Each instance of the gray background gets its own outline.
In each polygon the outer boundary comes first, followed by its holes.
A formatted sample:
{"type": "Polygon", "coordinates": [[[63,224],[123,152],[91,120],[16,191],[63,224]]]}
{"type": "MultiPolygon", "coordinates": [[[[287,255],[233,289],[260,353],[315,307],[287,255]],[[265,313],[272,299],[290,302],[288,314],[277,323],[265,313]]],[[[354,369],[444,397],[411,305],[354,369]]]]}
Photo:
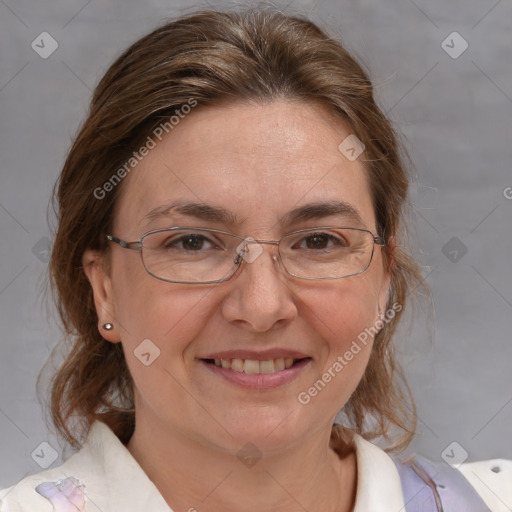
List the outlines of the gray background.
{"type": "MultiPolygon", "coordinates": [[[[379,101],[404,135],[417,169],[412,193],[411,233],[436,302],[436,319],[427,324],[422,306],[412,329],[404,330],[397,342],[417,404],[420,421],[413,448],[435,461],[452,441],[459,442],[446,452],[461,460],[467,451],[469,460],[512,456],[512,345],[509,333],[512,298],[510,215],[512,188],[512,4],[509,0],[451,1],[402,0],[299,1],[276,4],[306,14],[338,36],[369,67],[379,101]],[[440,44],[456,30],[470,45],[457,59],[448,55],[440,44]]],[[[45,424],[35,392],[36,377],[61,333],[46,309],[42,289],[50,232],[46,218],[48,198],[73,136],[84,116],[93,87],[111,62],[126,46],[167,19],[206,4],[173,1],[1,0],[0,127],[1,131],[0,248],[0,317],[2,326],[0,368],[0,488],[12,483],[27,474],[41,470],[31,452],[41,453],[40,442],[48,441],[60,456],[61,448],[45,424]],[[42,31],[48,31],[60,46],[48,59],[42,59],[30,46],[42,31]]],[[[460,44],[448,38],[447,44],[458,50],[460,44]]],[[[226,4],[212,0],[208,5],[216,7],[226,4]]]]}

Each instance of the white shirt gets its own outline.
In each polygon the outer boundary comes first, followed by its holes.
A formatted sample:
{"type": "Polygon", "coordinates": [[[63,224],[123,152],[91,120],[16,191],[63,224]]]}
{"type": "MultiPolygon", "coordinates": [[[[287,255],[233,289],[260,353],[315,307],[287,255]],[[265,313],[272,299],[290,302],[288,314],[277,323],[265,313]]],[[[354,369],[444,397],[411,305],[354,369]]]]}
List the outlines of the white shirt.
{"type": "MultiPolygon", "coordinates": [[[[92,426],[86,441],[81,449],[60,466],[26,477],[15,485],[0,492],[0,512],[139,512],[143,511],[160,512],[173,512],[155,486],[126,448],[105,424],[97,422],[92,426]],[[65,507],[53,506],[49,498],[44,497],[61,482],[69,483],[72,487],[81,486],[76,492],[85,494],[85,500],[76,499],[78,504],[65,507]],[[42,495],[34,489],[46,482],[45,486],[39,488],[42,495]]],[[[405,508],[399,474],[392,459],[382,450],[358,435],[353,436],[357,461],[358,473],[355,512],[405,512],[405,508]]],[[[492,512],[510,512],[512,508],[512,461],[493,460],[462,465],[459,469],[482,497],[492,512]],[[500,472],[495,472],[496,467],[500,467],[500,472]]]]}

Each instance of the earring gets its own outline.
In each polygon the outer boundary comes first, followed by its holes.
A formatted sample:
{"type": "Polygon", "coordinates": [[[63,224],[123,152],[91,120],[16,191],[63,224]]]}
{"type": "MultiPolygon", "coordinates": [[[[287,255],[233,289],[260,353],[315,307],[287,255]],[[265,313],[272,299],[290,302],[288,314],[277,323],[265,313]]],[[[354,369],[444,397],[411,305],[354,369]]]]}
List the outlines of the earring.
{"type": "Polygon", "coordinates": [[[105,330],[109,331],[113,329],[113,324],[111,323],[106,323],[102,326],[105,330]]]}

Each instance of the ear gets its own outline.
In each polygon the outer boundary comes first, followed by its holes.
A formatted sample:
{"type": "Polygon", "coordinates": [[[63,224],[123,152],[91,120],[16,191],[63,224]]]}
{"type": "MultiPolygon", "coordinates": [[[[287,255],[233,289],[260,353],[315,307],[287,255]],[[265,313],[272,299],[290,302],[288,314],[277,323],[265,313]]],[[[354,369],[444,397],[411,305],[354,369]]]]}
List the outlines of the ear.
{"type": "Polygon", "coordinates": [[[115,312],[113,292],[108,262],[102,253],[88,249],[84,253],[82,260],[83,269],[92,287],[96,311],[98,318],[98,329],[103,338],[114,343],[120,342],[120,336],[118,327],[115,320],[115,312]],[[104,329],[103,325],[109,323],[113,325],[113,329],[109,330],[104,329]]]}

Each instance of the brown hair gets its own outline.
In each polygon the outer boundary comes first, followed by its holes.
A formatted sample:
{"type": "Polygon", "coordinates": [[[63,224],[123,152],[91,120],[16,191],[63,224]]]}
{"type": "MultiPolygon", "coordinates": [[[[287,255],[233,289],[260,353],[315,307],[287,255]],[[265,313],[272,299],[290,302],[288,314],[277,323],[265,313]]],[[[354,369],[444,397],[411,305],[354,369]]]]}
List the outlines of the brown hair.
{"type": "Polygon", "coordinates": [[[51,284],[67,341],[73,344],[52,382],[51,411],[54,424],[67,441],[78,448],[81,438],[96,419],[106,422],[123,442],[127,442],[134,429],[133,383],[126,364],[121,345],[106,342],[98,331],[92,290],[81,265],[85,249],[108,250],[100,236],[111,229],[114,208],[123,184],[112,187],[99,199],[95,191],[102,188],[144,142],[154,129],[188,102],[196,100],[197,106],[246,101],[271,101],[277,97],[320,102],[345,122],[366,147],[363,163],[368,174],[379,234],[389,241],[393,238],[397,245],[385,249],[385,263],[392,273],[387,308],[398,302],[402,307],[377,335],[367,368],[359,385],[344,408],[348,424],[343,427],[333,426],[333,435],[343,435],[343,428],[351,428],[368,439],[383,435],[389,442],[391,429],[398,426],[401,433],[387,448],[402,449],[409,443],[414,433],[416,418],[414,404],[396,361],[390,341],[404,310],[410,291],[423,283],[418,266],[403,247],[402,218],[408,190],[408,180],[403,151],[391,124],[374,101],[371,82],[361,67],[341,44],[309,21],[266,9],[251,9],[240,12],[201,11],[166,24],[133,44],[110,67],[94,91],[88,115],[73,144],[60,176],[54,196],[58,225],[50,265],[51,284]],[[71,425],[78,417],[81,427],[71,425]],[[367,421],[369,417],[374,419],[372,428],[367,421]]]}

